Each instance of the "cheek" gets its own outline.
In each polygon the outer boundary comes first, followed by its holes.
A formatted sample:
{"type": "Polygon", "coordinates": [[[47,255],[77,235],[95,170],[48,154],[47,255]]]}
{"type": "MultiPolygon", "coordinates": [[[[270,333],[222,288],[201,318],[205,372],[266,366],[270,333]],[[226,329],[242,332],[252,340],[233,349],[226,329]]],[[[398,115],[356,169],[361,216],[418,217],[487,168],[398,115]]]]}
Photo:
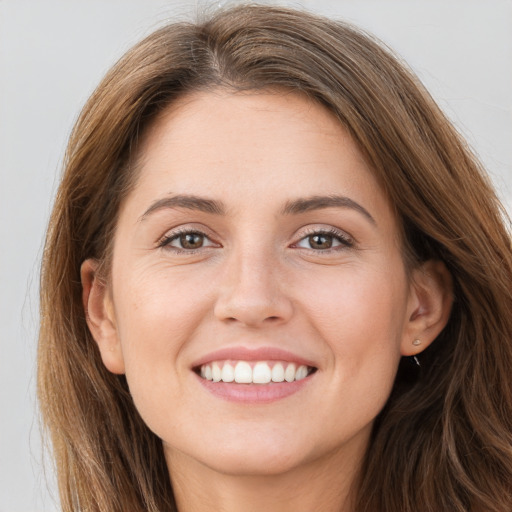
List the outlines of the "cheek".
{"type": "Polygon", "coordinates": [[[396,273],[390,273],[384,269],[363,270],[352,266],[326,273],[317,273],[313,278],[302,280],[298,286],[304,290],[301,302],[317,320],[317,323],[329,331],[336,331],[345,338],[359,338],[366,333],[373,332],[372,339],[379,336],[379,329],[383,329],[382,335],[386,335],[390,330],[400,331],[403,326],[407,303],[407,288],[404,278],[396,273]]]}
{"type": "Polygon", "coordinates": [[[182,272],[176,269],[169,269],[164,265],[154,265],[147,268],[141,268],[125,273],[119,272],[114,289],[115,294],[116,314],[119,335],[124,348],[129,351],[140,350],[144,353],[149,345],[172,351],[179,347],[180,342],[188,336],[198,321],[207,311],[210,300],[202,285],[205,281],[204,277],[198,273],[182,272]]]}
{"type": "Polygon", "coordinates": [[[367,281],[356,276],[344,280],[344,286],[339,286],[331,293],[317,294],[315,301],[315,311],[310,314],[317,332],[329,348],[331,356],[327,371],[330,377],[329,389],[324,393],[319,410],[326,410],[335,419],[324,418],[324,425],[331,425],[333,439],[345,435],[352,429],[356,430],[372,423],[384,406],[391,392],[400,359],[400,348],[405,310],[405,297],[395,289],[389,286],[389,280],[377,279],[377,275],[367,281]],[[347,430],[340,429],[340,425],[347,425],[347,430]],[[345,416],[350,410],[350,420],[345,416]]]}
{"type": "Polygon", "coordinates": [[[318,274],[315,279],[303,282],[301,287],[305,289],[309,288],[309,293],[305,293],[301,306],[320,338],[324,340],[332,354],[332,363],[336,368],[336,373],[342,381],[359,378],[376,381],[379,376],[387,382],[393,381],[400,356],[400,346],[406,319],[407,303],[407,289],[405,275],[399,272],[400,267],[395,267],[396,272],[389,272],[385,266],[361,271],[354,265],[324,275],[318,274]]]}
{"type": "Polygon", "coordinates": [[[165,400],[172,399],[173,393],[179,396],[183,373],[189,369],[179,365],[180,352],[195,335],[196,330],[211,308],[209,296],[197,292],[200,280],[182,279],[170,272],[154,267],[135,271],[124,276],[120,271],[115,278],[114,297],[117,334],[121,344],[127,381],[136,404],[145,407],[154,401],[156,407],[163,398],[159,396],[159,390],[165,390],[166,394],[165,400]]]}

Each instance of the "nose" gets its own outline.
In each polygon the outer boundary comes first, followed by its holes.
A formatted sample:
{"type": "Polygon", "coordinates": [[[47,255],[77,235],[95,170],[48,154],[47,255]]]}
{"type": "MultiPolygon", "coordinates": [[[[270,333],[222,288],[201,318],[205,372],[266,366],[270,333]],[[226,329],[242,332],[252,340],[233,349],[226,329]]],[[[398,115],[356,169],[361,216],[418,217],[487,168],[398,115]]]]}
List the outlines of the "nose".
{"type": "Polygon", "coordinates": [[[279,266],[273,257],[268,254],[239,254],[235,255],[227,261],[214,309],[214,313],[217,318],[225,322],[242,324],[249,327],[261,327],[265,325],[275,325],[286,323],[291,317],[293,313],[293,305],[283,286],[283,279],[279,272],[279,266]]]}

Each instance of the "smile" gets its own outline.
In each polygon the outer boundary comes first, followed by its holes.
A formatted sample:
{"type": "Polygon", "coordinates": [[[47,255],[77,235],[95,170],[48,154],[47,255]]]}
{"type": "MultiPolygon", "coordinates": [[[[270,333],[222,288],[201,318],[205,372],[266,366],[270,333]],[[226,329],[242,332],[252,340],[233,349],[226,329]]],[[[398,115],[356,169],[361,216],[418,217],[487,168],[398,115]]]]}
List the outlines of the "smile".
{"type": "Polygon", "coordinates": [[[292,352],[271,346],[252,348],[234,346],[221,349],[205,355],[194,362],[191,368],[197,379],[204,389],[218,398],[240,404],[253,405],[274,402],[296,394],[306,388],[310,388],[319,369],[317,363],[292,352]]]}
{"type": "Polygon", "coordinates": [[[234,383],[241,384],[264,384],[300,381],[315,371],[315,368],[305,365],[299,365],[292,362],[280,361],[263,361],[226,360],[222,361],[216,361],[201,365],[198,371],[199,376],[206,380],[214,382],[234,383]]]}

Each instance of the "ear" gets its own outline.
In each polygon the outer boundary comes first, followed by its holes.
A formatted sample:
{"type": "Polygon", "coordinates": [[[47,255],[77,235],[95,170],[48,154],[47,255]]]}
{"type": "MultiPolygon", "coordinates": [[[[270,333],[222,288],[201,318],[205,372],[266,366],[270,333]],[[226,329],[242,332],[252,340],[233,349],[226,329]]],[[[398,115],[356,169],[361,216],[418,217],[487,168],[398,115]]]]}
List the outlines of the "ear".
{"type": "Polygon", "coordinates": [[[430,260],[413,271],[410,294],[408,304],[408,318],[401,346],[401,354],[405,356],[414,356],[421,352],[433,342],[447,324],[450,316],[453,300],[453,283],[451,275],[443,262],[430,260]]]}
{"type": "Polygon", "coordinates": [[[108,370],[116,374],[123,374],[125,370],[121,345],[119,341],[116,327],[113,304],[107,285],[98,275],[99,261],[92,259],[87,259],[81,266],[82,298],[87,324],[99,348],[103,363],[108,370]]]}

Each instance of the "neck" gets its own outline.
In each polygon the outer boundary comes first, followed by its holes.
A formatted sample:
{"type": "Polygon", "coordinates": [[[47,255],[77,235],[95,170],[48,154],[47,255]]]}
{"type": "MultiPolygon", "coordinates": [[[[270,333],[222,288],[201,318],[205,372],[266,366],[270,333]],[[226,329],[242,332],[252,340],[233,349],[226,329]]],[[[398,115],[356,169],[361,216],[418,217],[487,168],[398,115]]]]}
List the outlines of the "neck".
{"type": "Polygon", "coordinates": [[[179,512],[238,512],[242,510],[250,512],[309,512],[315,509],[323,512],[353,512],[353,496],[351,491],[357,478],[360,458],[346,457],[340,458],[339,454],[333,454],[326,459],[317,460],[280,474],[246,475],[221,473],[178,452],[165,451],[172,483],[179,512]]]}

